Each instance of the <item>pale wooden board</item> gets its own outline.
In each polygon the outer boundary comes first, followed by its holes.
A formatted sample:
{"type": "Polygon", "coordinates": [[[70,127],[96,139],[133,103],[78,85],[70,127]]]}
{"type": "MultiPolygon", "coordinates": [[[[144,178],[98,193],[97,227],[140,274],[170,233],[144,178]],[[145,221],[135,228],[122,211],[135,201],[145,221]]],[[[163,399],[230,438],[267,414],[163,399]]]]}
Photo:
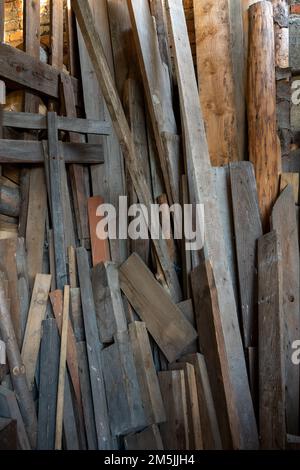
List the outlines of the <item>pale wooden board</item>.
{"type": "Polygon", "coordinates": [[[32,390],[34,383],[34,379],[40,345],[41,337],[41,330],[42,322],[45,318],[47,304],[51,281],[51,275],[36,274],[32,295],[25,332],[22,346],[21,355],[26,371],[26,376],[29,388],[32,390]]]}
{"type": "Polygon", "coordinates": [[[124,439],[126,451],[135,450],[139,450],[143,451],[148,450],[164,450],[162,441],[159,429],[157,425],[152,425],[139,433],[127,435],[124,439]]]}
{"type": "Polygon", "coordinates": [[[131,304],[141,318],[146,324],[147,328],[169,361],[172,362],[178,358],[186,347],[196,338],[197,334],[195,330],[185,318],[177,306],[173,303],[171,298],[168,294],[155,279],[151,272],[137,255],[133,254],[120,268],[120,282],[121,288],[131,304]]]}
{"type": "Polygon", "coordinates": [[[240,334],[234,291],[226,256],[226,248],[221,218],[217,204],[216,189],[213,183],[210,162],[201,109],[199,105],[197,86],[183,8],[180,0],[167,1],[171,36],[174,49],[176,68],[176,74],[179,87],[180,101],[187,159],[187,173],[191,198],[191,202],[205,204],[205,247],[207,256],[213,267],[219,306],[220,317],[229,363],[230,382],[232,389],[232,395],[240,426],[239,434],[240,440],[240,448],[258,448],[258,438],[254,413],[248,381],[242,342],[240,334]]]}
{"type": "Polygon", "coordinates": [[[295,367],[291,360],[293,342],[300,337],[299,295],[300,286],[299,277],[299,243],[298,238],[296,212],[292,187],[288,186],[283,191],[274,205],[271,218],[271,225],[273,230],[276,230],[281,247],[283,282],[282,288],[283,302],[282,310],[285,332],[285,381],[287,389],[286,396],[287,431],[291,434],[297,434],[299,430],[299,368],[295,367]]]}
{"type": "Polygon", "coordinates": [[[284,367],[285,363],[284,350],[284,333],[283,290],[283,277],[281,253],[279,236],[274,231],[259,239],[258,246],[259,304],[259,397],[260,401],[259,416],[262,449],[284,449],[286,436],[285,413],[285,382],[284,367]]]}

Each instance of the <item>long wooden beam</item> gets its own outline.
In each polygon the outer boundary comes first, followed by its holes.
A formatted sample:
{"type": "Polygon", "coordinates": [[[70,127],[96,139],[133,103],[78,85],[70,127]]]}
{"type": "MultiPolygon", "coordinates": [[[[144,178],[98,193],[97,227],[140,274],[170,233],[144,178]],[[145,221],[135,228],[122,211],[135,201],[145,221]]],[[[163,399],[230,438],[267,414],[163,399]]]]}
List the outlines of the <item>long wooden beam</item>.
{"type": "MultiPolygon", "coordinates": [[[[6,44],[0,44],[0,77],[20,87],[24,87],[33,91],[47,95],[52,98],[58,99],[60,96],[59,90],[60,76],[60,71],[49,65],[45,64],[23,52],[13,47],[6,44]]],[[[78,80],[72,77],[72,82],[77,106],[80,106],[80,97],[78,80]]]]}

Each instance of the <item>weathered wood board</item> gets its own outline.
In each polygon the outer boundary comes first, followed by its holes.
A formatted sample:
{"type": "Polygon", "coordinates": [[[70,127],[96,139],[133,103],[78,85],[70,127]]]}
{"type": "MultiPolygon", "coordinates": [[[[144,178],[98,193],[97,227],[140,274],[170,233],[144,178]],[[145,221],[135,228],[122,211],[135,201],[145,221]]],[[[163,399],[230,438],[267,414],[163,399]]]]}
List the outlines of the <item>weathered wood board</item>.
{"type": "Polygon", "coordinates": [[[9,390],[2,386],[0,386],[0,413],[1,417],[6,418],[10,418],[16,420],[17,424],[18,444],[21,450],[30,450],[31,448],[26,432],[19,408],[16,400],[15,393],[9,390]]]}
{"type": "Polygon", "coordinates": [[[124,439],[126,451],[135,450],[139,450],[143,451],[148,450],[164,450],[162,441],[159,429],[157,425],[152,425],[139,433],[127,435],[124,439]]]}

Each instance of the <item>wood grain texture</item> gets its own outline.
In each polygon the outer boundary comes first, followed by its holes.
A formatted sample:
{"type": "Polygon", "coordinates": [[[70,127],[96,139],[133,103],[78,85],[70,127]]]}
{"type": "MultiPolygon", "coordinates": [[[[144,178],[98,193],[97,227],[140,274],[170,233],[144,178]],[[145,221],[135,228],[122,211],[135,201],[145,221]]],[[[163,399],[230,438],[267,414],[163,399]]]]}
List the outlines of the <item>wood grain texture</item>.
{"type": "Polygon", "coordinates": [[[297,417],[299,412],[299,368],[295,367],[291,360],[293,342],[299,338],[300,330],[299,303],[299,246],[297,229],[298,225],[292,187],[288,185],[281,194],[275,204],[272,211],[271,222],[272,230],[276,230],[281,248],[281,266],[283,279],[281,288],[283,297],[282,313],[283,317],[285,336],[284,352],[285,362],[286,406],[287,431],[291,434],[297,434],[299,429],[299,421],[297,417]]]}
{"type": "Polygon", "coordinates": [[[0,385],[0,413],[2,417],[6,418],[10,418],[16,421],[17,425],[17,431],[18,445],[20,450],[30,450],[31,448],[26,432],[22,418],[14,392],[0,385]]]}
{"type": "Polygon", "coordinates": [[[120,284],[121,288],[131,304],[141,318],[146,324],[147,328],[169,361],[172,362],[180,356],[185,347],[189,345],[197,336],[196,332],[175,304],[173,304],[172,299],[164,289],[155,279],[151,272],[137,255],[133,254],[120,268],[120,284]]]}
{"type": "Polygon", "coordinates": [[[197,62],[199,90],[211,162],[213,166],[221,166],[231,161],[240,160],[243,156],[239,157],[238,140],[237,115],[235,104],[235,93],[233,67],[231,52],[232,43],[229,16],[229,4],[228,0],[217,1],[195,0],[194,5],[197,62]]]}
{"type": "Polygon", "coordinates": [[[50,60],[50,64],[57,69],[62,70],[63,66],[63,60],[64,38],[63,36],[64,32],[64,11],[63,0],[50,0],[50,45],[51,49],[50,60]]]}
{"type": "Polygon", "coordinates": [[[283,449],[285,445],[286,430],[285,423],[285,409],[284,336],[283,291],[282,265],[279,239],[275,231],[274,231],[259,239],[258,246],[259,300],[259,388],[260,404],[259,413],[261,444],[263,449],[283,449]]]}
{"type": "Polygon", "coordinates": [[[233,211],[235,231],[235,241],[238,267],[239,289],[241,304],[243,334],[243,338],[245,347],[257,344],[257,240],[263,235],[259,208],[255,178],[253,166],[250,162],[240,162],[230,164],[230,174],[233,211]]]}
{"type": "Polygon", "coordinates": [[[124,439],[126,451],[133,450],[164,450],[162,440],[159,429],[157,425],[153,425],[138,433],[127,435],[124,439]]]}
{"type": "Polygon", "coordinates": [[[105,203],[103,199],[99,196],[95,196],[88,199],[88,213],[89,227],[91,242],[92,257],[93,263],[93,267],[100,263],[110,261],[110,252],[108,234],[104,230],[100,230],[100,226],[99,223],[103,220],[104,216],[98,216],[98,207],[105,203]]]}
{"type": "Polygon", "coordinates": [[[249,159],[253,163],[257,182],[258,198],[263,224],[266,229],[269,224],[270,211],[277,197],[279,181],[279,160],[277,136],[276,109],[275,60],[275,51],[272,3],[264,1],[252,5],[249,10],[249,65],[248,88],[248,122],[249,144],[249,159]]]}

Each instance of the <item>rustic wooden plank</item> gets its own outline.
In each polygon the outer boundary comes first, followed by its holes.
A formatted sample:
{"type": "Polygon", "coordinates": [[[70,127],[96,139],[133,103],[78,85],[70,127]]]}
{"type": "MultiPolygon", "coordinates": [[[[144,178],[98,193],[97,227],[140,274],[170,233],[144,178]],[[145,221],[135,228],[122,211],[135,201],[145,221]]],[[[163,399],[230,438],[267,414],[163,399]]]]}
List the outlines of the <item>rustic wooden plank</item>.
{"type": "Polygon", "coordinates": [[[182,352],[197,336],[196,332],[178,308],[164,289],[155,279],[151,272],[138,256],[137,254],[133,254],[120,268],[120,285],[122,290],[137,313],[146,324],[147,328],[169,361],[173,362],[180,356],[182,352]]]}
{"type": "Polygon", "coordinates": [[[263,234],[259,209],[255,177],[253,167],[253,165],[249,162],[230,163],[230,174],[233,212],[235,232],[235,241],[237,258],[239,282],[239,288],[241,307],[244,347],[248,347],[257,344],[257,241],[263,234]]]}
{"type": "Polygon", "coordinates": [[[299,428],[299,368],[295,367],[291,360],[293,342],[298,339],[300,334],[299,299],[300,284],[299,277],[299,246],[297,228],[298,223],[297,220],[292,187],[288,186],[280,195],[273,208],[271,219],[272,230],[276,230],[281,248],[281,266],[283,278],[282,283],[282,288],[283,302],[282,311],[285,335],[284,354],[285,367],[286,403],[287,432],[291,434],[298,434],[299,428]]]}
{"type": "MultiPolygon", "coordinates": [[[[6,103],[6,90],[5,81],[4,83],[1,79],[0,84],[0,105],[5,105],[6,103]]],[[[3,123],[3,119],[2,114],[3,112],[1,108],[1,128],[4,124],[3,123]]]]}
{"type": "Polygon", "coordinates": [[[127,330],[116,334],[114,344],[106,348],[101,352],[103,364],[110,364],[110,367],[105,367],[103,371],[106,391],[108,398],[108,409],[111,431],[114,436],[124,435],[144,428],[151,423],[143,408],[138,377],[133,355],[133,350],[127,330]]]}
{"type": "Polygon", "coordinates": [[[259,389],[260,405],[259,412],[261,443],[263,449],[284,449],[286,436],[285,415],[285,386],[284,329],[283,296],[283,277],[281,257],[280,239],[275,231],[259,238],[258,246],[259,308],[259,389]]]}
{"type": "Polygon", "coordinates": [[[166,450],[190,450],[190,445],[188,431],[187,404],[185,382],[183,370],[177,371],[158,372],[158,376],[167,419],[166,422],[160,425],[160,430],[164,448],[166,450]]]}
{"type": "Polygon", "coordinates": [[[177,134],[177,127],[173,109],[169,72],[160,55],[159,45],[156,28],[152,18],[148,2],[142,2],[134,0],[129,0],[128,6],[131,19],[135,42],[137,48],[139,61],[149,110],[162,172],[169,202],[179,202],[179,172],[180,164],[177,152],[171,153],[169,148],[163,143],[162,133],[177,134]]]}
{"type": "Polygon", "coordinates": [[[200,420],[199,405],[198,396],[194,366],[192,364],[183,362],[177,362],[169,366],[170,370],[182,370],[184,373],[185,384],[187,403],[188,425],[188,430],[190,446],[190,449],[197,450],[203,450],[203,441],[201,425],[200,420]]]}
{"type": "Polygon", "coordinates": [[[21,450],[30,450],[31,448],[26,432],[20,411],[16,400],[15,393],[7,389],[1,385],[0,388],[0,413],[1,417],[6,418],[10,418],[16,420],[17,426],[18,444],[21,450]]]}
{"type": "Polygon", "coordinates": [[[59,358],[60,344],[57,326],[54,319],[50,318],[42,322],[42,327],[43,333],[41,342],[40,361],[41,366],[40,370],[39,393],[38,418],[38,431],[37,450],[54,450],[55,442],[55,430],[56,414],[57,392],[58,380],[59,358]]]}
{"type": "Polygon", "coordinates": [[[143,451],[148,450],[164,450],[162,440],[159,429],[157,425],[153,425],[138,433],[127,435],[124,439],[126,451],[135,450],[139,450],[143,451]]]}
{"type": "MultiPolygon", "coordinates": [[[[60,95],[59,87],[60,75],[60,71],[57,70],[49,65],[43,63],[20,50],[6,44],[0,44],[0,75],[3,79],[11,82],[20,87],[43,94],[47,95],[52,98],[58,99],[60,95]]],[[[75,93],[76,101],[76,105],[79,106],[79,89],[78,80],[72,77],[72,81],[75,93]]]]}
{"type": "Polygon", "coordinates": [[[88,199],[88,211],[89,227],[91,242],[91,244],[93,267],[102,262],[110,261],[110,254],[109,243],[106,232],[100,230],[98,225],[104,217],[97,215],[97,211],[98,207],[104,204],[104,200],[99,196],[95,196],[88,199]]]}
{"type": "Polygon", "coordinates": [[[41,330],[42,322],[45,318],[47,303],[51,282],[51,275],[36,274],[35,279],[27,322],[22,348],[21,355],[23,361],[26,369],[26,375],[29,388],[32,390],[34,383],[35,374],[41,338],[41,330]]]}
{"type": "Polygon", "coordinates": [[[147,418],[147,422],[151,424],[157,424],[166,421],[166,416],[153,359],[149,338],[145,323],[141,322],[132,322],[129,326],[129,334],[133,352],[137,375],[140,387],[140,392],[144,410],[147,418]]]}
{"type": "MultiPolygon", "coordinates": [[[[71,313],[72,323],[73,325],[76,342],[81,342],[85,340],[83,317],[82,311],[81,302],[80,288],[71,288],[70,292],[71,298],[71,313]]],[[[79,356],[78,359],[79,361],[79,356]]]]}
{"type": "Polygon", "coordinates": [[[109,262],[99,264],[93,268],[92,278],[92,282],[94,298],[96,313],[98,329],[101,342],[106,343],[112,343],[115,333],[127,330],[127,322],[120,290],[118,269],[116,265],[109,262]]]}
{"type": "Polygon", "coordinates": [[[207,257],[210,261],[214,269],[217,294],[219,302],[219,311],[226,348],[228,353],[232,392],[233,397],[240,422],[240,429],[239,433],[241,448],[255,448],[259,445],[254,414],[248,382],[247,373],[239,327],[233,286],[225,254],[226,250],[221,220],[217,204],[216,191],[212,179],[212,175],[203,121],[199,104],[197,86],[183,8],[180,0],[174,0],[168,2],[168,13],[175,57],[176,71],[179,89],[184,134],[185,148],[187,156],[187,172],[192,203],[204,204],[205,210],[205,246],[207,257]]]}
{"type": "Polygon", "coordinates": [[[61,336],[60,356],[59,369],[58,384],[57,397],[56,418],[55,441],[55,450],[62,450],[62,439],[63,419],[64,399],[65,383],[66,369],[67,347],[68,340],[69,320],[70,287],[66,285],[64,288],[63,313],[62,317],[61,336]]]}
{"type": "Polygon", "coordinates": [[[260,207],[263,225],[268,228],[270,210],[277,197],[279,182],[279,159],[277,135],[276,108],[275,59],[275,52],[272,5],[270,2],[258,2],[249,8],[249,65],[248,88],[248,112],[249,146],[249,159],[254,164],[258,193],[258,199],[260,207]]]}
{"type": "Polygon", "coordinates": [[[5,24],[5,4],[4,0],[0,0],[0,43],[4,42],[5,24]]]}
{"type": "MultiPolygon", "coordinates": [[[[105,56],[102,44],[98,33],[97,33],[89,5],[81,0],[72,0],[72,5],[78,21],[90,56],[95,69],[96,77],[104,97],[112,119],[128,168],[140,202],[145,204],[148,209],[151,199],[151,193],[146,183],[143,170],[138,163],[135,151],[133,139],[119,98],[105,56]]],[[[168,258],[164,240],[152,240],[167,282],[175,301],[181,301],[181,291],[175,269],[168,258]]]]}
{"type": "Polygon", "coordinates": [[[50,26],[51,30],[50,35],[50,48],[51,52],[50,57],[50,64],[57,69],[62,70],[63,66],[63,57],[64,39],[63,35],[64,31],[64,20],[63,16],[64,12],[63,7],[63,0],[50,0],[50,26]]]}
{"type": "Polygon", "coordinates": [[[112,440],[109,426],[107,405],[103,377],[103,371],[102,360],[100,355],[101,345],[98,332],[91,280],[90,279],[90,271],[87,252],[83,247],[76,250],[82,304],[85,332],[87,343],[87,349],[93,404],[97,434],[97,445],[99,450],[112,450],[112,440]]]}
{"type": "Polygon", "coordinates": [[[221,166],[227,163],[244,158],[244,155],[239,155],[238,140],[237,115],[235,103],[235,85],[231,52],[232,47],[230,25],[230,7],[228,1],[212,2],[207,9],[206,0],[194,1],[194,8],[196,43],[199,91],[205,125],[209,151],[211,161],[213,166],[221,166]]]}
{"type": "Polygon", "coordinates": [[[282,173],[280,179],[280,189],[281,193],[289,184],[292,187],[293,191],[294,198],[295,204],[299,204],[299,173],[282,173]]]}
{"type": "MultiPolygon", "coordinates": [[[[196,329],[196,324],[193,303],[191,299],[188,299],[177,304],[177,306],[181,311],[185,317],[194,328],[196,329]]],[[[189,345],[182,353],[182,355],[188,355],[186,354],[196,353],[198,350],[198,338],[196,338],[194,342],[189,345]]]]}
{"type": "Polygon", "coordinates": [[[198,396],[200,417],[200,422],[202,431],[203,447],[206,450],[222,450],[222,445],[218,422],[209,379],[204,356],[198,353],[196,354],[190,354],[181,358],[181,362],[186,362],[194,366],[198,396]]]}
{"type": "Polygon", "coordinates": [[[284,155],[282,159],[282,171],[290,173],[289,172],[293,173],[296,172],[300,172],[300,168],[299,159],[300,153],[299,149],[295,149],[290,152],[289,155],[284,155]]]}

